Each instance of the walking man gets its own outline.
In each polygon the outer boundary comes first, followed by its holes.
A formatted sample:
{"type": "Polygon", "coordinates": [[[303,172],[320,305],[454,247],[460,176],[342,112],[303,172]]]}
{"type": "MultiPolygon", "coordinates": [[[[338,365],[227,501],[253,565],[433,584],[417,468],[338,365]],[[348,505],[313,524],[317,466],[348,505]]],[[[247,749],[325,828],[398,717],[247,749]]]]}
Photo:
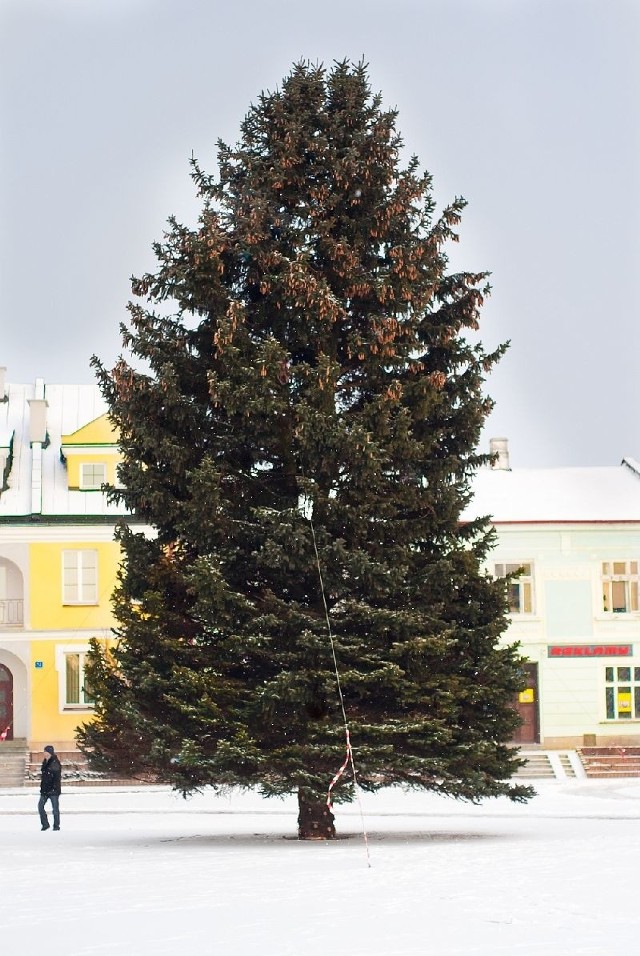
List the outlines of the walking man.
{"type": "Polygon", "coordinates": [[[51,801],[53,816],[53,827],[54,831],[60,830],[59,798],[61,791],[61,765],[52,745],[47,745],[44,749],[45,757],[42,764],[41,771],[40,799],[38,805],[38,809],[43,831],[49,829],[49,822],[45,808],[47,800],[51,801]]]}

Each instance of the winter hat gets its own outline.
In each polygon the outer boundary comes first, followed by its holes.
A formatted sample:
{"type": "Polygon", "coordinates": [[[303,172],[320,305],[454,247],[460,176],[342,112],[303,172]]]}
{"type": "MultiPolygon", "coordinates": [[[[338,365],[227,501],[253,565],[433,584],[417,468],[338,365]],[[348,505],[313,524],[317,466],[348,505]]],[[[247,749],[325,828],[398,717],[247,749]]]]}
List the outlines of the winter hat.
{"type": "Polygon", "coordinates": [[[50,745],[48,745],[44,747],[44,751],[50,753],[52,756],[54,753],[54,747],[50,745]]]}

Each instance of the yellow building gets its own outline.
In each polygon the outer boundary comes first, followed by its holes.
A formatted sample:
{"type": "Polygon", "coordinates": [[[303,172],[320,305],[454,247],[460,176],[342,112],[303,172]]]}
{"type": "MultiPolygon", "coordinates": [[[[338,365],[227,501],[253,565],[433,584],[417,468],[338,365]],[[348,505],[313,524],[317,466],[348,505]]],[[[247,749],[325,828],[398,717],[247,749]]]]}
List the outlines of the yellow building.
{"type": "Polygon", "coordinates": [[[84,664],[90,638],[110,639],[113,622],[110,602],[119,563],[119,547],[113,538],[116,522],[127,518],[121,506],[108,502],[102,484],[117,483],[116,467],[119,459],[118,440],[96,385],[49,385],[38,379],[34,385],[7,385],[3,368],[0,373],[0,741],[24,741],[24,749],[36,753],[49,743],[62,753],[76,750],[75,730],[91,713],[90,691],[84,681],[84,664]]]}

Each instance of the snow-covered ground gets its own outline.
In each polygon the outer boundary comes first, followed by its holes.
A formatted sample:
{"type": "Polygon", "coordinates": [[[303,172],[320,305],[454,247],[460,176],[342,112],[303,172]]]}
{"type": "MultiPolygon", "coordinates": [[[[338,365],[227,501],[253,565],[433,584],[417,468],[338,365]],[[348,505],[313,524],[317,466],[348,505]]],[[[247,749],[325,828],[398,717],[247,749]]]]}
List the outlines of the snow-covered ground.
{"type": "Polygon", "coordinates": [[[61,799],[62,830],[40,832],[36,790],[0,790],[0,951],[3,956],[275,956],[476,956],[551,956],[637,952],[640,921],[636,883],[640,821],[640,781],[620,781],[537,782],[538,795],[525,807],[494,799],[476,807],[426,794],[387,791],[363,798],[370,862],[369,866],[358,805],[335,808],[340,839],[331,843],[302,843],[295,840],[296,801],[266,801],[251,793],[219,796],[209,792],[186,800],[166,789],[66,788],[61,799]]]}

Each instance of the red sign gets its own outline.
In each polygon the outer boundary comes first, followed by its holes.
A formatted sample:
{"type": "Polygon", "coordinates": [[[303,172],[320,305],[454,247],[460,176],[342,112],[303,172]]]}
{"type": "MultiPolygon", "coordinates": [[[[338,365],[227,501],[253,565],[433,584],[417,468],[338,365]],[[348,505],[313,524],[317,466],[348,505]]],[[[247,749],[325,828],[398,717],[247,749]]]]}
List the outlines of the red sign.
{"type": "Polygon", "coordinates": [[[633,655],[633,646],[628,644],[602,644],[598,645],[552,645],[548,646],[548,656],[552,658],[565,657],[576,658],[574,657],[586,658],[595,657],[599,658],[604,657],[624,657],[633,655]]]}

